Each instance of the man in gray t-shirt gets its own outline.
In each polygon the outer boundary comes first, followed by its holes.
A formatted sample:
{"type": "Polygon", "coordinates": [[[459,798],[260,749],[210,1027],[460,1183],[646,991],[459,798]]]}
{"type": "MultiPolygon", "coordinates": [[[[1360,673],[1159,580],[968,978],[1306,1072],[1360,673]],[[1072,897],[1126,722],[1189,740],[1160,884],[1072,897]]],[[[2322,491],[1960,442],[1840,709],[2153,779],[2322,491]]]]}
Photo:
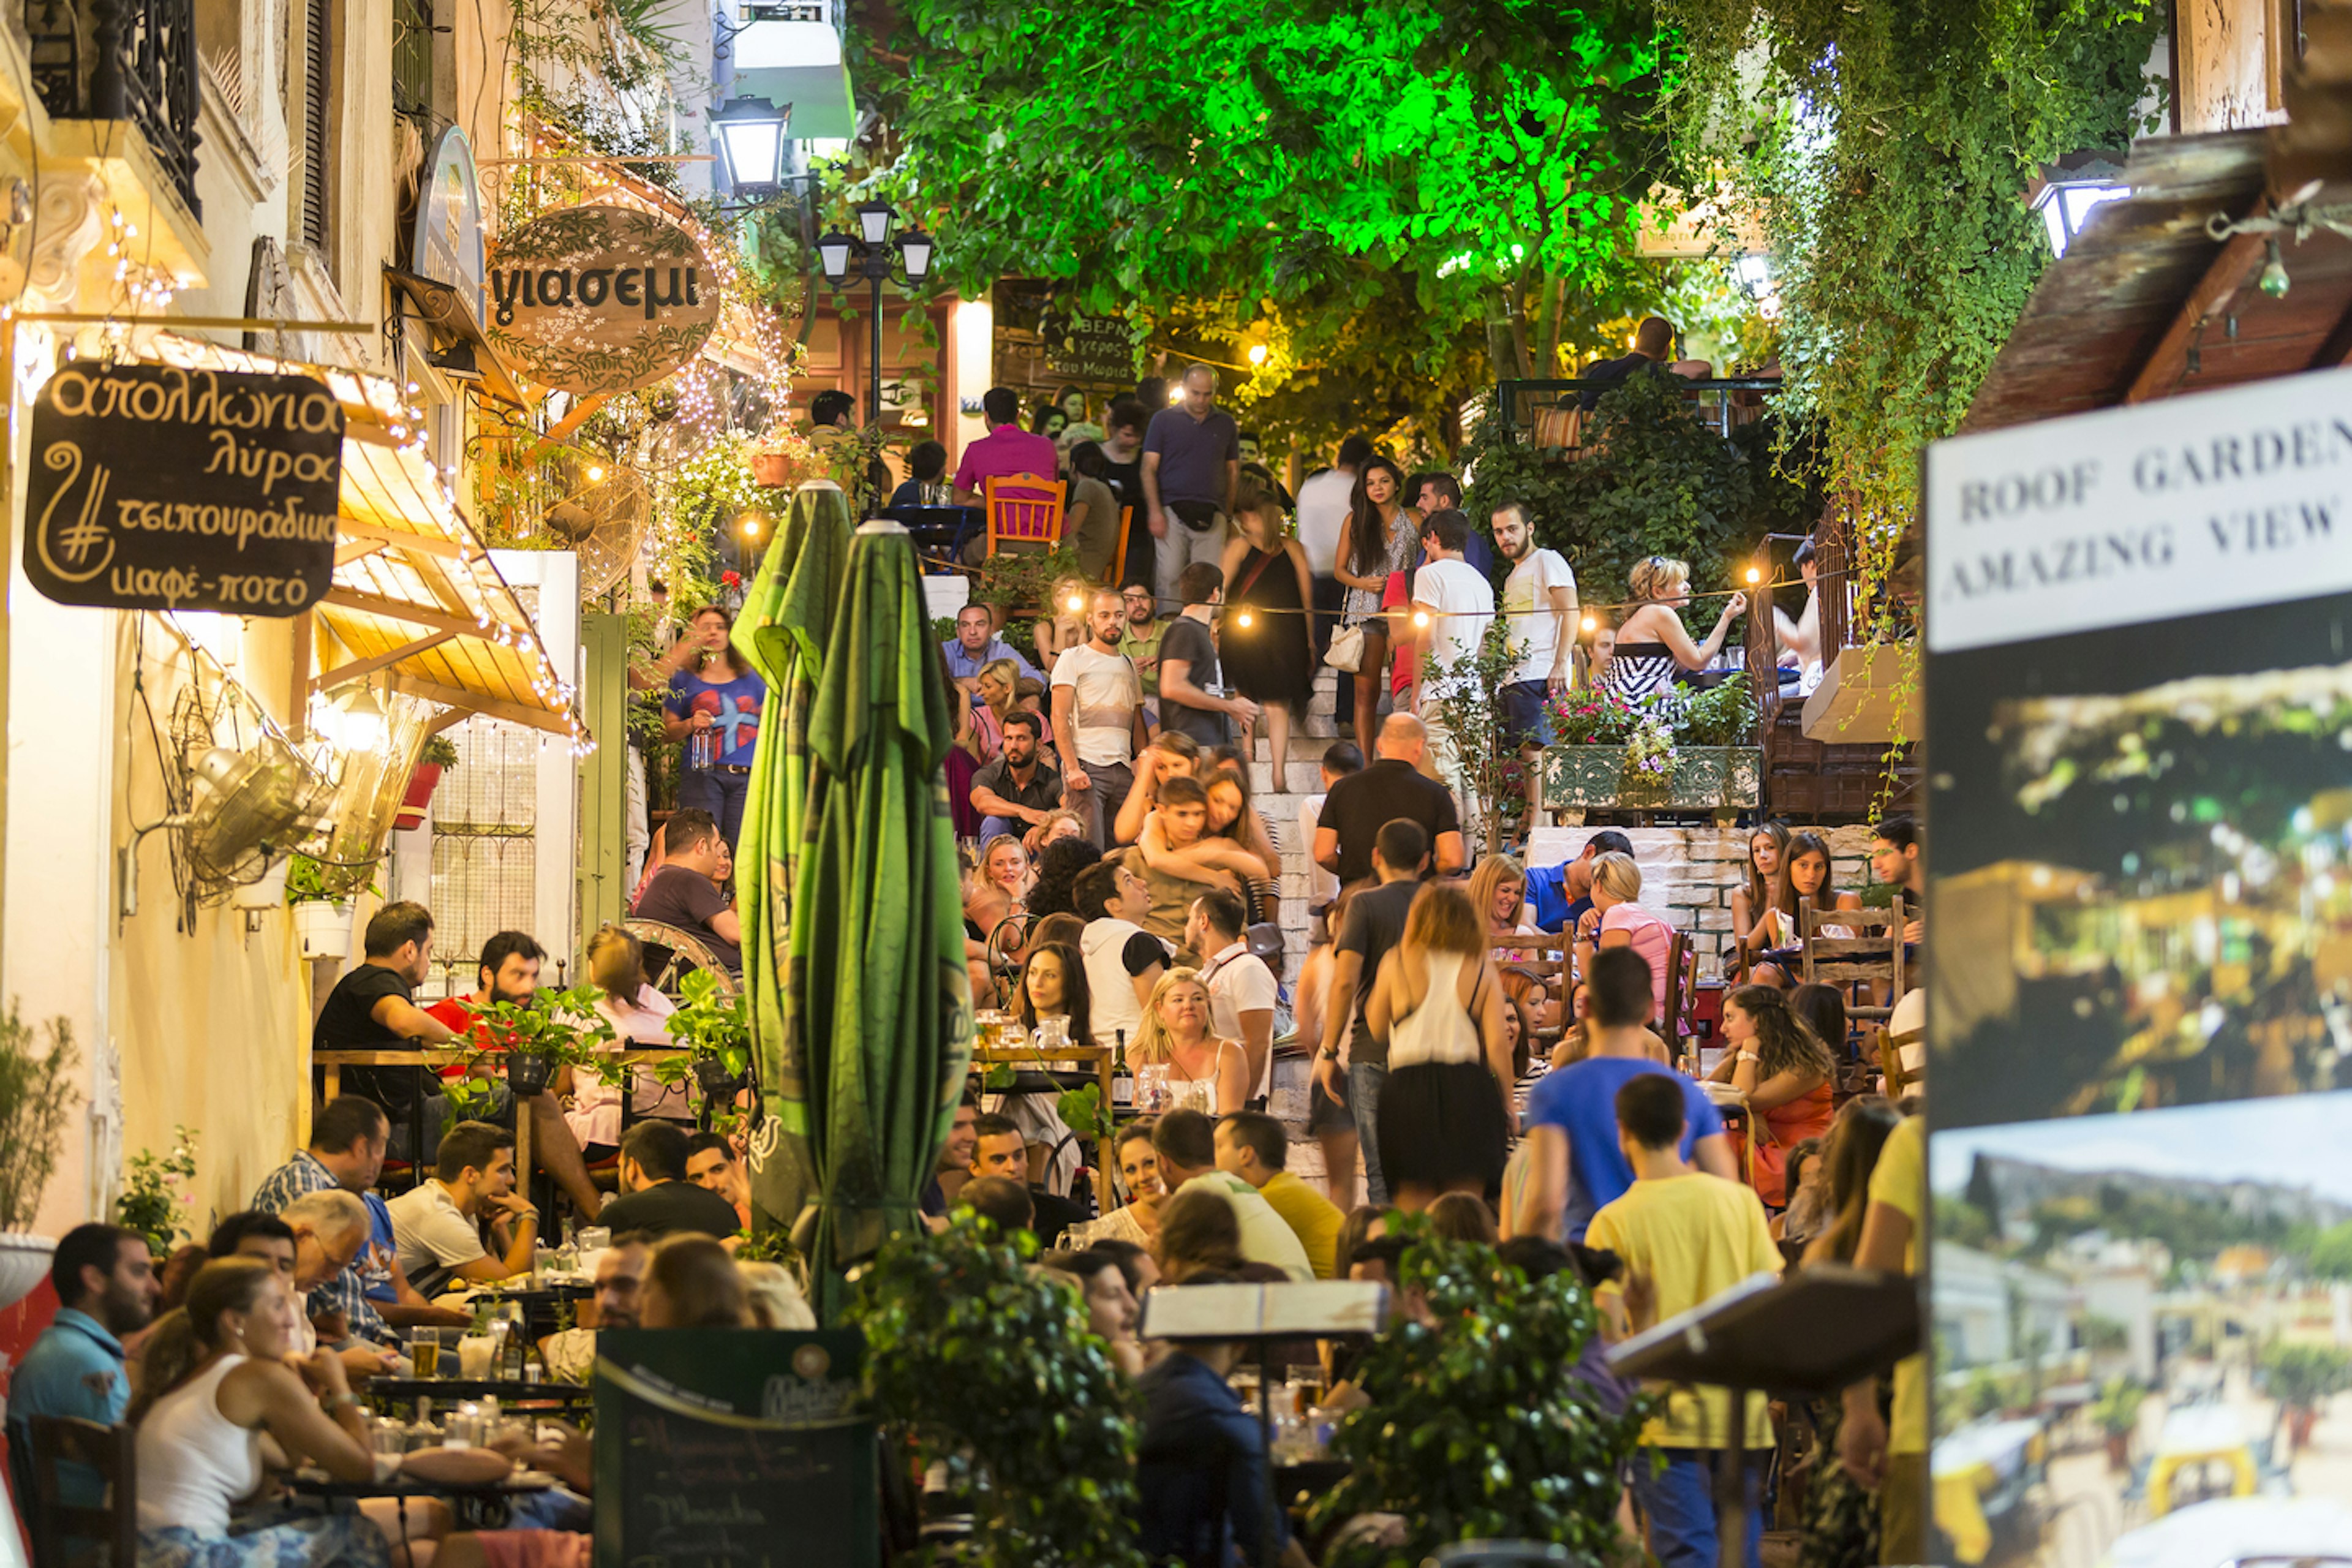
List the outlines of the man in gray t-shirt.
{"type": "Polygon", "coordinates": [[[1254,721],[1260,710],[1255,701],[1225,692],[1213,630],[1213,616],[1223,598],[1223,575],[1216,564],[1195,561],[1181,574],[1177,589],[1185,605],[1182,613],[1171,622],[1160,643],[1160,728],[1186,734],[1205,748],[1225,744],[1231,738],[1231,721],[1254,721]]]}
{"type": "Polygon", "coordinates": [[[1239,433],[1233,418],[1214,406],[1217,378],[1214,368],[1196,363],[1184,373],[1181,403],[1153,415],[1144,440],[1141,462],[1150,531],[1156,542],[1154,561],[1155,592],[1164,605],[1178,604],[1177,581],[1184,567],[1194,561],[1219,562],[1239,476],[1239,433]]]}

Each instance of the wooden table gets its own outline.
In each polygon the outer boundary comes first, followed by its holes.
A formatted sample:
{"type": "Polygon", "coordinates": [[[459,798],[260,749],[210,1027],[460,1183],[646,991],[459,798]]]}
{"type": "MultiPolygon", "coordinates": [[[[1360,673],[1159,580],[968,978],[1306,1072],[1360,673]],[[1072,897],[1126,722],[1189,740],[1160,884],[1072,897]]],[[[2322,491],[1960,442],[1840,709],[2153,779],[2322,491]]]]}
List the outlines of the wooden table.
{"type": "Polygon", "coordinates": [[[411,1405],[424,1399],[456,1402],[496,1397],[504,1405],[560,1404],[569,1405],[588,1403],[593,1396],[590,1384],[547,1381],[537,1383],[510,1379],[378,1378],[361,1385],[362,1397],[411,1405]]]}
{"type": "MultiPolygon", "coordinates": [[[[341,1092],[341,1069],[346,1066],[409,1068],[421,1069],[482,1065],[482,1053],[473,1050],[454,1050],[443,1046],[399,1049],[335,1049],[313,1051],[311,1063],[324,1071],[323,1100],[331,1100],[341,1092]]],[[[518,1185],[527,1191],[530,1180],[533,1131],[529,1109],[518,1100],[515,1130],[518,1185]]],[[[623,1069],[690,1055],[686,1047],[640,1047],[614,1053],[606,1060],[607,1066],[623,1069]]],[[[422,1094],[418,1095],[412,1123],[415,1138],[411,1161],[420,1181],[431,1157],[424,1143],[422,1094]]]]}
{"type": "MultiPolygon", "coordinates": [[[[1043,1072],[1053,1071],[1046,1063],[1067,1061],[1078,1063],[1081,1073],[1090,1065],[1100,1090],[1102,1110],[1108,1119],[1112,1110],[1112,1072],[1115,1052],[1108,1047],[1070,1045],[1038,1049],[1030,1046],[1011,1049],[976,1045],[971,1058],[972,1069],[984,1077],[985,1067],[1005,1065],[1043,1072]]],[[[1108,1134],[1097,1138],[1099,1180],[1106,1187],[1116,1167],[1114,1138],[1108,1134]]]]}

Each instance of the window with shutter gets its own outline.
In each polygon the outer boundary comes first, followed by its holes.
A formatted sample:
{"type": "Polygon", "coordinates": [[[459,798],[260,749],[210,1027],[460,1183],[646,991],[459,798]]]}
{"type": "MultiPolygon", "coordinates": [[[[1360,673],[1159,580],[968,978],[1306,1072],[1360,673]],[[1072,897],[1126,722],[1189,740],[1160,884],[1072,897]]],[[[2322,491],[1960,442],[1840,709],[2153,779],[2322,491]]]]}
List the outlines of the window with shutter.
{"type": "Polygon", "coordinates": [[[307,0],[307,11],[303,143],[304,175],[300,225],[301,238],[313,247],[324,247],[328,237],[327,185],[329,162],[328,110],[331,82],[332,0],[307,0]]]}

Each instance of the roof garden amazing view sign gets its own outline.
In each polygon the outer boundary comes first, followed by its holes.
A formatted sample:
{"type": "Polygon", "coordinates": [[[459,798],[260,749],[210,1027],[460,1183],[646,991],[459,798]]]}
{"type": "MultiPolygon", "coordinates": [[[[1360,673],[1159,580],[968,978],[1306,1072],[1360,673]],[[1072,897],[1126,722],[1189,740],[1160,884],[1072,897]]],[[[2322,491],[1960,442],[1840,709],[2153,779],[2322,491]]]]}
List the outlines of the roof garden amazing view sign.
{"type": "Polygon", "coordinates": [[[68,363],[48,379],[33,405],[24,551],[26,574],[46,597],[64,605],[110,608],[194,610],[282,618],[305,612],[329,590],[334,562],[345,416],[330,387],[311,377],[82,361],[68,363]]]}
{"type": "Polygon", "coordinates": [[[662,379],[698,353],[717,328],[720,298],[701,247],[687,231],[644,210],[612,205],[586,205],[551,212],[501,238],[489,258],[490,336],[497,348],[532,382],[581,395],[631,391],[662,379]]]}

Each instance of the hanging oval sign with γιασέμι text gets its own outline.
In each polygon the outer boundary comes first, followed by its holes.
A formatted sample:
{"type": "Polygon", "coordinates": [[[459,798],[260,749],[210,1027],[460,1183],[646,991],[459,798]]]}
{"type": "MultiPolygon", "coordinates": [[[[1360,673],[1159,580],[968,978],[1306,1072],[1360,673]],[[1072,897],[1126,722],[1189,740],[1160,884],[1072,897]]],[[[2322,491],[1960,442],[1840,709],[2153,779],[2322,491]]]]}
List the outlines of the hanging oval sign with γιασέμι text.
{"type": "Polygon", "coordinates": [[[686,230],[650,213],[613,205],[587,205],[552,211],[499,239],[489,260],[489,335],[499,352],[530,381],[581,395],[625,392],[660,381],[698,353],[715,330],[721,308],[719,289],[699,244],[686,230]]]}

